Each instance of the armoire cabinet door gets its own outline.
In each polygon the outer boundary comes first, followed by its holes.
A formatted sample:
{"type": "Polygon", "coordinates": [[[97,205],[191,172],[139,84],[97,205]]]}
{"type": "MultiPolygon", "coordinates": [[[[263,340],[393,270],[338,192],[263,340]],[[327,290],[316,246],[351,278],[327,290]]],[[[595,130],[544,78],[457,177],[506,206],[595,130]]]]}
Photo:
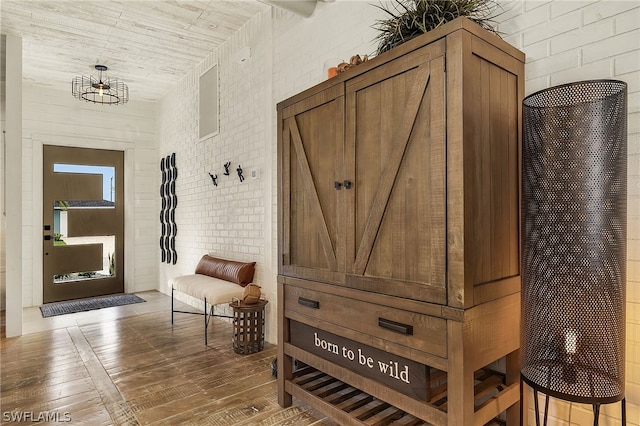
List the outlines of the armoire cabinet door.
{"type": "Polygon", "coordinates": [[[280,232],[281,274],[296,277],[314,279],[327,282],[342,282],[344,278],[344,220],[343,216],[344,158],[344,106],[343,85],[337,85],[285,108],[281,114],[281,141],[280,145],[281,173],[282,228],[280,232]]]}
{"type": "Polygon", "coordinates": [[[445,273],[446,251],[446,231],[445,74],[444,39],[417,50],[346,82],[346,111],[345,156],[346,179],[353,182],[352,189],[345,191],[348,223],[346,229],[347,271],[345,285],[396,296],[438,303],[446,303],[445,273]]]}

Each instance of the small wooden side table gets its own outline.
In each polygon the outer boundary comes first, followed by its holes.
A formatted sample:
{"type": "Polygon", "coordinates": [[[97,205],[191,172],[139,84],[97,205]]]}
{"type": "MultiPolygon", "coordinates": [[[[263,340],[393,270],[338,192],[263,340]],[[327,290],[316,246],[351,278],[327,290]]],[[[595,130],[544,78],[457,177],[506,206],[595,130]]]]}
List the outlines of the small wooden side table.
{"type": "Polygon", "coordinates": [[[267,300],[260,300],[254,304],[245,304],[240,301],[234,301],[229,305],[233,311],[233,323],[234,327],[233,342],[233,348],[236,353],[241,354],[249,354],[261,351],[264,347],[265,323],[265,307],[268,302],[267,300]]]}

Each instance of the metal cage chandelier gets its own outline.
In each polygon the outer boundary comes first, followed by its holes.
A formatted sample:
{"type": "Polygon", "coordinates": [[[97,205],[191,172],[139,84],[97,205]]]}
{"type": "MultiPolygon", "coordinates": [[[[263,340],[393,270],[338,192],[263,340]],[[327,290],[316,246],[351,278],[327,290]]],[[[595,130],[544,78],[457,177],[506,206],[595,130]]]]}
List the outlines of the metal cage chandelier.
{"type": "Polygon", "coordinates": [[[106,75],[107,67],[103,65],[94,65],[97,72],[97,79],[95,75],[75,77],[72,81],[72,95],[80,100],[100,104],[107,104],[111,105],[128,103],[129,99],[129,93],[127,85],[123,82],[110,78],[106,75]]]}

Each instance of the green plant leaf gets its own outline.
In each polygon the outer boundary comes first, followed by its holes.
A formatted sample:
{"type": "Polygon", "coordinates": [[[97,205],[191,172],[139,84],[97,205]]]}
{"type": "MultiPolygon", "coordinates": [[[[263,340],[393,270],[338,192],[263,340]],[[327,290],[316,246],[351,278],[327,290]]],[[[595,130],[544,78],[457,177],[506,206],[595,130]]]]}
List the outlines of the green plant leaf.
{"type": "Polygon", "coordinates": [[[430,31],[448,22],[461,16],[465,16],[477,23],[483,28],[498,34],[491,24],[494,17],[494,10],[498,6],[496,0],[393,0],[387,4],[372,5],[388,14],[390,18],[377,20],[372,27],[380,32],[375,38],[378,43],[377,54],[382,53],[400,44],[413,36],[430,31]]]}

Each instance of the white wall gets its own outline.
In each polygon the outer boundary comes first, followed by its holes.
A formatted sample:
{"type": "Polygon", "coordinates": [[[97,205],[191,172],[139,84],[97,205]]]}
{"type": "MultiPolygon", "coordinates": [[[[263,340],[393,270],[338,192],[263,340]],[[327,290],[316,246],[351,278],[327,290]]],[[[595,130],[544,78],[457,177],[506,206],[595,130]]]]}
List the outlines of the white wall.
{"type": "Polygon", "coordinates": [[[22,125],[23,112],[21,107],[23,98],[21,83],[22,79],[22,39],[18,37],[7,35],[4,61],[5,67],[5,122],[3,128],[6,132],[4,140],[5,160],[3,170],[5,174],[4,196],[3,203],[6,213],[2,229],[4,237],[2,242],[5,246],[5,271],[6,301],[6,323],[5,330],[7,338],[22,334],[22,312],[20,308],[23,291],[22,287],[24,262],[21,255],[24,245],[21,239],[24,224],[22,219],[21,210],[25,197],[22,190],[23,186],[20,178],[23,170],[22,137],[22,125]]]}
{"type": "MultiPolygon", "coordinates": [[[[628,425],[640,425],[640,2],[634,1],[601,0],[597,1],[550,1],[501,1],[505,12],[500,18],[499,30],[503,32],[506,40],[527,54],[525,95],[547,87],[578,80],[609,78],[625,81],[628,85],[628,240],[627,287],[627,324],[626,388],[628,425]]],[[[572,424],[589,425],[593,417],[590,406],[554,401],[550,419],[551,424],[563,424],[570,419],[572,424]]],[[[602,408],[606,419],[599,424],[620,425],[620,404],[611,404],[602,408]]],[[[534,425],[533,411],[529,411],[529,423],[534,425]]]]}
{"type": "Polygon", "coordinates": [[[0,166],[0,259],[0,310],[6,309],[6,252],[5,235],[6,231],[5,220],[5,175],[6,171],[5,158],[5,122],[6,100],[6,94],[5,90],[6,86],[6,57],[6,36],[1,34],[0,39],[0,166]]]}
{"type": "MultiPolygon", "coordinates": [[[[36,306],[42,303],[42,204],[42,146],[46,144],[120,150],[125,151],[125,292],[150,290],[157,288],[156,229],[153,225],[159,211],[155,175],[157,154],[155,120],[156,108],[154,103],[132,101],[124,105],[104,106],[80,101],[72,97],[69,91],[60,91],[24,86],[23,113],[23,227],[22,239],[23,279],[23,307],[36,306]]],[[[130,95],[135,99],[135,91],[130,95]]]]}

